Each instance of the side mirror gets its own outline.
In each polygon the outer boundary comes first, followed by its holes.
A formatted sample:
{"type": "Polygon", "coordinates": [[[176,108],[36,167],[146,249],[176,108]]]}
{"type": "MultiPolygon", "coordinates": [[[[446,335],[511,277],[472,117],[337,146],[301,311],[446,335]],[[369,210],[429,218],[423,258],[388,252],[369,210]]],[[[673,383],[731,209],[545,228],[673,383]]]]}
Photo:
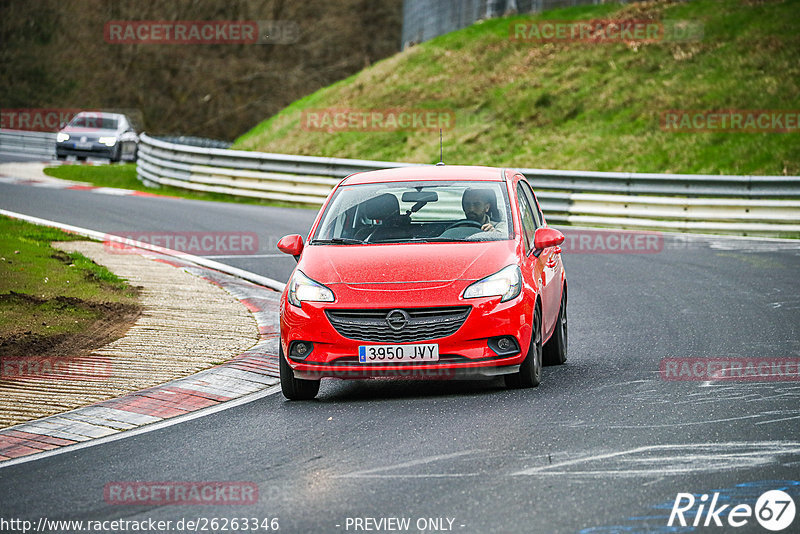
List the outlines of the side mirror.
{"type": "Polygon", "coordinates": [[[295,234],[285,236],[280,239],[277,244],[277,248],[282,252],[294,256],[298,262],[304,246],[302,236],[295,234]]]}
{"type": "Polygon", "coordinates": [[[559,231],[548,227],[544,227],[536,230],[534,236],[534,249],[541,250],[550,247],[557,246],[563,243],[566,237],[559,231]]]}

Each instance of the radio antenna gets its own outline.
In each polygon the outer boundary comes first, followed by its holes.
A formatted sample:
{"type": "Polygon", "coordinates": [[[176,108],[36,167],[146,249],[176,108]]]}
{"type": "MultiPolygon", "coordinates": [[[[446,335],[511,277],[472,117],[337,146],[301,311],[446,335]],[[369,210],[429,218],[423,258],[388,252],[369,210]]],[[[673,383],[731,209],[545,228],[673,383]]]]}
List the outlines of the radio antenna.
{"type": "Polygon", "coordinates": [[[440,162],[436,164],[438,165],[436,166],[442,166],[444,165],[443,161],[443,157],[442,138],[442,130],[440,127],[440,162]]]}

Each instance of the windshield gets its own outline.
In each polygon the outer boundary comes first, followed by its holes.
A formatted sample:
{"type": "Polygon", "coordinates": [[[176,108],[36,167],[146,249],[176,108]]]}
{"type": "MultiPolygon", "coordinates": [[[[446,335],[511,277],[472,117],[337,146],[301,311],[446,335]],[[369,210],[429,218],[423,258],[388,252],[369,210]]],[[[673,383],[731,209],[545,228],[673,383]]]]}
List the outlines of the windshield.
{"type": "Polygon", "coordinates": [[[70,126],[79,127],[114,130],[117,128],[118,121],[115,119],[106,117],[90,116],[77,116],[71,121],[70,126]]]}
{"type": "Polygon", "coordinates": [[[483,241],[505,240],[511,237],[509,202],[505,186],[500,182],[465,181],[461,182],[400,182],[343,186],[338,189],[331,200],[312,239],[310,244],[342,244],[483,241]]]}

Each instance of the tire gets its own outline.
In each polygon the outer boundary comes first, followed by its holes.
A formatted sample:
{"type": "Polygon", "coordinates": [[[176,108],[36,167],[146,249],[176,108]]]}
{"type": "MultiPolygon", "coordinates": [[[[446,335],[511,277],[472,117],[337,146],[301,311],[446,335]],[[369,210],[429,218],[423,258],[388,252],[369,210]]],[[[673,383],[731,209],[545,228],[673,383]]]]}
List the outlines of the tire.
{"type": "Polygon", "coordinates": [[[115,151],[110,159],[111,162],[120,162],[122,157],[122,148],[120,143],[118,143],[116,147],[115,151]]]}
{"type": "Polygon", "coordinates": [[[567,306],[567,296],[566,287],[563,287],[561,303],[557,319],[555,331],[543,348],[543,365],[559,365],[564,364],[567,358],[568,341],[567,306]]]}
{"type": "Polygon", "coordinates": [[[516,389],[537,387],[540,384],[542,363],[542,340],[541,313],[538,305],[535,309],[533,321],[532,336],[527,356],[521,365],[518,372],[504,376],[505,383],[507,387],[516,389]]]}
{"type": "Polygon", "coordinates": [[[290,400],[309,400],[315,398],[320,388],[320,380],[307,380],[294,378],[294,374],[285,357],[281,346],[279,352],[279,365],[281,386],[284,397],[290,400]]]}

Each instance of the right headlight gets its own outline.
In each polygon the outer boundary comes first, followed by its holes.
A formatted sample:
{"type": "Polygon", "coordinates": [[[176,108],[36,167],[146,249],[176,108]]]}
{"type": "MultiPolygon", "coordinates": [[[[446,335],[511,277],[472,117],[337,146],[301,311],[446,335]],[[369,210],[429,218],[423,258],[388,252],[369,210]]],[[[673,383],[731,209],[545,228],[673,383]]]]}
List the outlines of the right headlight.
{"type": "Polygon", "coordinates": [[[300,270],[296,270],[289,283],[287,293],[288,302],[300,308],[303,301],[324,302],[334,302],[334,294],[329,288],[315,281],[308,277],[300,270]]]}
{"type": "Polygon", "coordinates": [[[464,299],[494,296],[502,296],[500,302],[504,302],[512,299],[520,294],[522,285],[522,278],[520,269],[518,265],[509,265],[499,271],[472,284],[465,289],[463,295],[464,299]]]}
{"type": "Polygon", "coordinates": [[[69,134],[61,132],[58,132],[56,138],[57,142],[62,142],[66,141],[70,138],[69,134]]]}

